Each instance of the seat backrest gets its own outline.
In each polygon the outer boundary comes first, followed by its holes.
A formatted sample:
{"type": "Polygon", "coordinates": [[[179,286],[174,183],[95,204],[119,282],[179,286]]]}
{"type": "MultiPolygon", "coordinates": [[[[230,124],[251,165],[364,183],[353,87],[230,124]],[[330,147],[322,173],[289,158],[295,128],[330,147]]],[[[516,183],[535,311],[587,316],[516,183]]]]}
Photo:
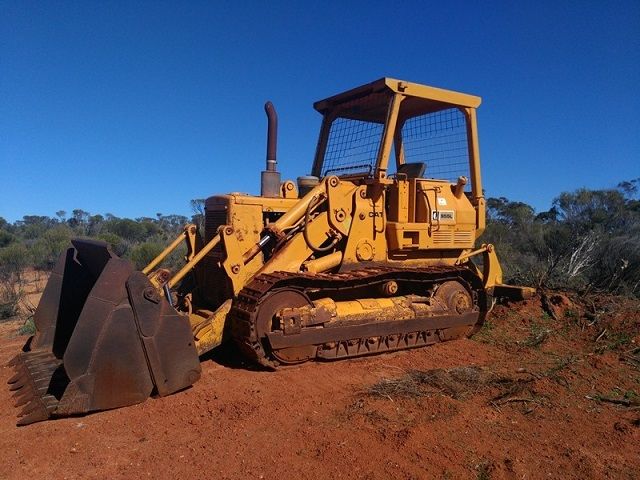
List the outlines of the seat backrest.
{"type": "Polygon", "coordinates": [[[407,177],[407,179],[419,178],[423,178],[424,173],[427,165],[423,162],[415,162],[413,163],[405,163],[399,166],[396,174],[405,174],[407,177]]]}

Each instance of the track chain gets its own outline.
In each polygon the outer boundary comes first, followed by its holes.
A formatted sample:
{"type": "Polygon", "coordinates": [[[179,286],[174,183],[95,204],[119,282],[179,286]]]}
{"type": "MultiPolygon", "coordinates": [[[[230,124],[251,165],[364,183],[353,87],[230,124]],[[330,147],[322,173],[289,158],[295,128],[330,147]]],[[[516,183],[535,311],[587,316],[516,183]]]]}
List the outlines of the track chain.
{"type": "MultiPolygon", "coordinates": [[[[358,297],[350,297],[350,293],[360,291],[364,288],[372,288],[391,279],[405,284],[429,288],[439,283],[450,280],[463,281],[472,289],[474,306],[484,312],[483,303],[484,295],[481,282],[475,273],[465,267],[436,266],[421,268],[394,268],[385,266],[368,268],[335,274],[320,274],[277,272],[257,275],[248,285],[243,288],[234,301],[230,312],[231,324],[231,334],[243,355],[248,359],[270,369],[275,369],[278,365],[277,360],[270,359],[259,337],[256,323],[260,302],[271,292],[284,288],[292,288],[308,295],[312,300],[323,297],[354,299],[358,297]]],[[[410,348],[431,343],[428,339],[434,332],[416,332],[419,339],[423,333],[425,342],[415,342],[404,344],[399,340],[393,348],[384,348],[379,351],[389,351],[410,348]]],[[[358,356],[364,353],[349,354],[348,352],[341,357],[358,356]]]]}

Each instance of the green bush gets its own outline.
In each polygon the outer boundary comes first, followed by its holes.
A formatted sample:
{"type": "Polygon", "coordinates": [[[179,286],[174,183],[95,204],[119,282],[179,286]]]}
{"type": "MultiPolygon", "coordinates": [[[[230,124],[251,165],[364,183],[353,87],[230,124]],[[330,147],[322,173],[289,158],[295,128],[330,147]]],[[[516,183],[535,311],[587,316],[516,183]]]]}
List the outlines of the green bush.
{"type": "Polygon", "coordinates": [[[104,241],[108,243],[111,249],[116,255],[120,256],[124,256],[130,247],[129,243],[117,235],[113,233],[109,232],[105,232],[100,234],[97,238],[104,241]]]}
{"type": "Polygon", "coordinates": [[[0,320],[7,319],[16,316],[19,312],[19,304],[23,294],[17,283],[6,281],[2,281],[0,284],[0,320]]]}
{"type": "Polygon", "coordinates": [[[565,288],[581,290],[592,288],[620,293],[640,295],[640,202],[634,198],[636,181],[622,183],[618,189],[596,191],[584,189],[563,193],[554,200],[552,209],[537,215],[529,206],[503,198],[487,200],[487,228],[481,242],[494,243],[500,257],[506,279],[511,282],[555,288],[565,288]]]}
{"type": "Polygon", "coordinates": [[[47,231],[31,245],[30,253],[33,264],[36,269],[48,270],[52,269],[61,253],[70,246],[70,241],[72,237],[72,230],[65,225],[57,225],[47,231]]]}
{"type": "Polygon", "coordinates": [[[33,335],[36,333],[36,329],[33,316],[30,316],[19,329],[19,334],[22,335],[33,335]]]}
{"type": "Polygon", "coordinates": [[[104,223],[102,227],[103,229],[124,239],[133,242],[139,242],[145,240],[147,229],[140,223],[130,219],[112,219],[104,223]]]}
{"type": "Polygon", "coordinates": [[[2,229],[0,229],[0,248],[2,248],[8,246],[8,245],[16,240],[14,235],[7,231],[2,229]]]}
{"type": "Polygon", "coordinates": [[[152,260],[159,254],[160,254],[165,247],[162,243],[151,241],[134,246],[130,251],[127,256],[135,265],[136,269],[141,270],[152,260]]]}
{"type": "Polygon", "coordinates": [[[14,243],[0,249],[0,278],[7,280],[15,278],[19,280],[22,272],[29,264],[29,256],[27,248],[21,243],[14,243]]]}

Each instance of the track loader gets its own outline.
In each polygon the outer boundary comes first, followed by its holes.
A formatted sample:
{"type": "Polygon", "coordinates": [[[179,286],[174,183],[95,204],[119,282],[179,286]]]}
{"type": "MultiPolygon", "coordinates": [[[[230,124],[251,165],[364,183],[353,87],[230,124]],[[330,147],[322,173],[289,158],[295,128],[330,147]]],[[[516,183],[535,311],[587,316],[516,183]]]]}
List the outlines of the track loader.
{"type": "Polygon", "coordinates": [[[242,355],[268,369],[314,360],[334,360],[419,347],[471,335],[481,326],[497,297],[526,298],[533,290],[503,284],[501,268],[493,245],[474,246],[485,228],[485,204],[482,187],[476,113],[481,101],[478,97],[386,77],[313,104],[323,119],[310,175],[282,182],[276,167],[277,116],[270,102],[265,105],[268,121],[267,159],[259,197],[235,192],[206,199],[204,232],[188,224],[178,238],[142,271],[113,254],[106,243],[77,238],[57,262],[35,315],[36,333],[12,362],[17,374],[8,382],[22,408],[18,424],[23,425],[43,420],[130,405],[187,388],[200,378],[200,357],[223,343],[233,342],[242,355]],[[184,241],[188,247],[184,266],[176,273],[160,267],[163,260],[184,241]]]}

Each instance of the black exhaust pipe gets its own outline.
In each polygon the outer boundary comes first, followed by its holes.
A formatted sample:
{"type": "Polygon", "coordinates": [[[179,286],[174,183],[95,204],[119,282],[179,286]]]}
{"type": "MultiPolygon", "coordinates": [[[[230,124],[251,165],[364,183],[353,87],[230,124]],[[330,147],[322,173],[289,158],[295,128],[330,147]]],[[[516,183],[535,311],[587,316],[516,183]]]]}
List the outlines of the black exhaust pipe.
{"type": "Polygon", "coordinates": [[[264,106],[268,121],[267,144],[266,170],[261,172],[261,196],[266,197],[280,197],[280,192],[281,177],[277,169],[277,161],[276,157],[277,143],[277,115],[273,104],[268,100],[264,106]]]}

